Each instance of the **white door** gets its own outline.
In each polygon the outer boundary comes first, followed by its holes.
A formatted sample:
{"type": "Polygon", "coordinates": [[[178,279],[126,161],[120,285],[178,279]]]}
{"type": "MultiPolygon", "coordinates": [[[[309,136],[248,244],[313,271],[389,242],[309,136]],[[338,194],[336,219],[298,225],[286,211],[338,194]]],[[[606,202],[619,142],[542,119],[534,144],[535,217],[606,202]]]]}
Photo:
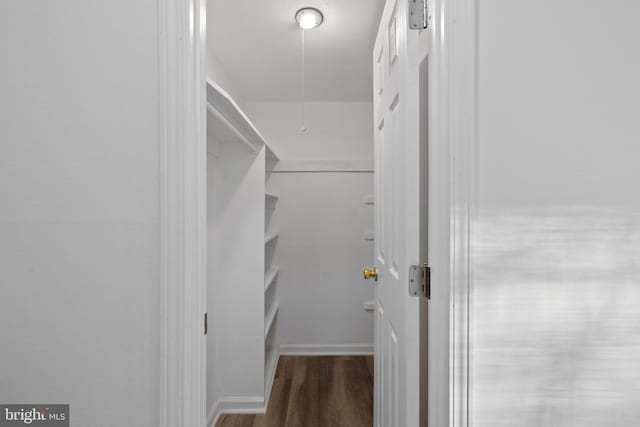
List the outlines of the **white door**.
{"type": "Polygon", "coordinates": [[[410,58],[417,43],[417,32],[407,28],[407,1],[387,0],[373,51],[374,83],[374,101],[376,229],[375,266],[378,270],[378,279],[375,285],[376,305],[375,328],[375,387],[374,418],[376,427],[418,427],[421,408],[419,402],[420,380],[419,372],[420,356],[419,340],[420,298],[409,295],[409,265],[420,263],[420,151],[418,97],[414,90],[418,70],[410,65],[416,61],[410,58]]]}

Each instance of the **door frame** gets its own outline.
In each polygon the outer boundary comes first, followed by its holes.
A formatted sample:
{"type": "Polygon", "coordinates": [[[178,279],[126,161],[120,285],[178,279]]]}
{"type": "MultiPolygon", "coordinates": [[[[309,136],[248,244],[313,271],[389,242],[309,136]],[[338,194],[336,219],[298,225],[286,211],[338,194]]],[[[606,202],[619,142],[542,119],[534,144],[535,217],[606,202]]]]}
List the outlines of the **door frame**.
{"type": "MultiPolygon", "coordinates": [[[[159,420],[162,427],[204,427],[206,422],[206,338],[203,332],[203,319],[206,308],[206,109],[205,86],[206,0],[159,0],[158,29],[158,56],[159,144],[160,272],[160,325],[159,420]]],[[[476,206],[477,81],[476,0],[429,0],[433,13],[434,35],[430,76],[438,90],[432,95],[432,111],[439,111],[433,122],[432,141],[439,141],[431,160],[441,162],[431,175],[434,191],[437,183],[444,184],[444,190],[435,194],[437,209],[444,213],[431,227],[440,226],[438,259],[433,261],[433,282],[450,285],[441,294],[442,307],[430,309],[430,323],[439,327],[430,338],[430,350],[438,343],[442,349],[430,357],[429,398],[429,425],[469,426],[471,347],[469,306],[472,302],[472,256],[473,222],[476,206]],[[440,371],[448,373],[446,380],[433,374],[440,371]]]]}
{"type": "Polygon", "coordinates": [[[471,306],[473,302],[473,244],[474,220],[477,210],[477,113],[477,78],[477,0],[457,0],[450,2],[438,0],[441,4],[444,27],[444,77],[446,89],[444,105],[447,109],[447,137],[451,168],[450,201],[450,228],[451,307],[449,359],[450,376],[449,383],[450,425],[456,427],[466,427],[472,424],[470,419],[472,368],[471,306]]]}
{"type": "Polygon", "coordinates": [[[472,302],[473,265],[472,261],[473,221],[476,210],[477,74],[476,0],[428,0],[431,31],[426,41],[423,33],[420,37],[418,65],[424,56],[429,55],[429,151],[429,261],[432,271],[432,297],[429,303],[428,372],[428,426],[442,426],[465,427],[469,426],[471,352],[470,317],[469,309],[472,302]]]}
{"type": "Polygon", "coordinates": [[[159,144],[160,148],[159,169],[159,241],[160,245],[159,262],[160,305],[159,334],[160,341],[159,392],[159,424],[163,427],[204,427],[206,422],[206,337],[204,333],[204,314],[206,310],[206,97],[205,92],[206,0],[158,0],[158,62],[159,144]]]}

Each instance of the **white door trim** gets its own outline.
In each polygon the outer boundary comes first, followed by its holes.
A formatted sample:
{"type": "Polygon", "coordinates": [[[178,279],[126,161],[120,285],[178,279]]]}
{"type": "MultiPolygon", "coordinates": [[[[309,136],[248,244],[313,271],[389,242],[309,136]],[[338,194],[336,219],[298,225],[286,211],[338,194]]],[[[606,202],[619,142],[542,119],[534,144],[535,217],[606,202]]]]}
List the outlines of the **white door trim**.
{"type": "Polygon", "coordinates": [[[160,154],[159,165],[160,187],[160,305],[161,309],[160,328],[160,427],[204,427],[206,420],[206,339],[203,333],[203,317],[206,307],[206,121],[205,76],[206,0],[160,0],[158,21],[159,117],[159,132],[160,154]]]}
{"type": "Polygon", "coordinates": [[[452,323],[450,341],[450,396],[451,414],[450,425],[457,427],[466,427],[471,424],[469,409],[471,405],[471,354],[472,338],[470,334],[473,273],[473,226],[477,203],[477,65],[476,0],[457,0],[445,6],[445,37],[448,41],[446,49],[449,99],[449,130],[450,150],[452,158],[451,236],[452,276],[452,323]]]}

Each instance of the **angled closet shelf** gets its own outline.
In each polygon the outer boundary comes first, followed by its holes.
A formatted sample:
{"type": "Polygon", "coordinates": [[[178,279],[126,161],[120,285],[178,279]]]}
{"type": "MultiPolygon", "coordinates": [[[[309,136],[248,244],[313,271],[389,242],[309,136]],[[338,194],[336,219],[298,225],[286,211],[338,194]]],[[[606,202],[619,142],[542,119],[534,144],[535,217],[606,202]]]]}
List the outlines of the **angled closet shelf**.
{"type": "Polygon", "coordinates": [[[270,266],[267,266],[267,271],[265,275],[265,292],[267,292],[271,286],[275,283],[276,278],[279,272],[279,267],[274,265],[270,266]]]}
{"type": "Polygon", "coordinates": [[[214,81],[207,79],[207,103],[208,121],[207,125],[208,135],[219,142],[240,142],[244,144],[253,152],[260,150],[264,145],[265,149],[265,154],[267,161],[277,161],[278,158],[254,125],[229,94],[214,81]]]}
{"type": "Polygon", "coordinates": [[[279,236],[279,233],[275,231],[270,231],[266,233],[265,238],[265,244],[269,244],[279,236]]]}
{"type": "Polygon", "coordinates": [[[279,307],[278,303],[274,303],[267,313],[266,315],[265,330],[265,338],[267,338],[272,329],[279,307]]]}

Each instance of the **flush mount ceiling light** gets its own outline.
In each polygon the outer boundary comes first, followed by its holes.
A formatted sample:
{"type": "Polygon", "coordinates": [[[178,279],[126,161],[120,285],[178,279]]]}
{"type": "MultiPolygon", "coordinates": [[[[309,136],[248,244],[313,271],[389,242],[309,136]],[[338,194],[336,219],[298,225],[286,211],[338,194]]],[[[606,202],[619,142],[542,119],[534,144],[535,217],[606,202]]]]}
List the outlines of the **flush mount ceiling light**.
{"type": "Polygon", "coordinates": [[[307,30],[315,28],[319,26],[323,21],[323,14],[317,9],[310,7],[306,7],[297,11],[295,15],[295,19],[299,26],[303,30],[307,30]]]}

